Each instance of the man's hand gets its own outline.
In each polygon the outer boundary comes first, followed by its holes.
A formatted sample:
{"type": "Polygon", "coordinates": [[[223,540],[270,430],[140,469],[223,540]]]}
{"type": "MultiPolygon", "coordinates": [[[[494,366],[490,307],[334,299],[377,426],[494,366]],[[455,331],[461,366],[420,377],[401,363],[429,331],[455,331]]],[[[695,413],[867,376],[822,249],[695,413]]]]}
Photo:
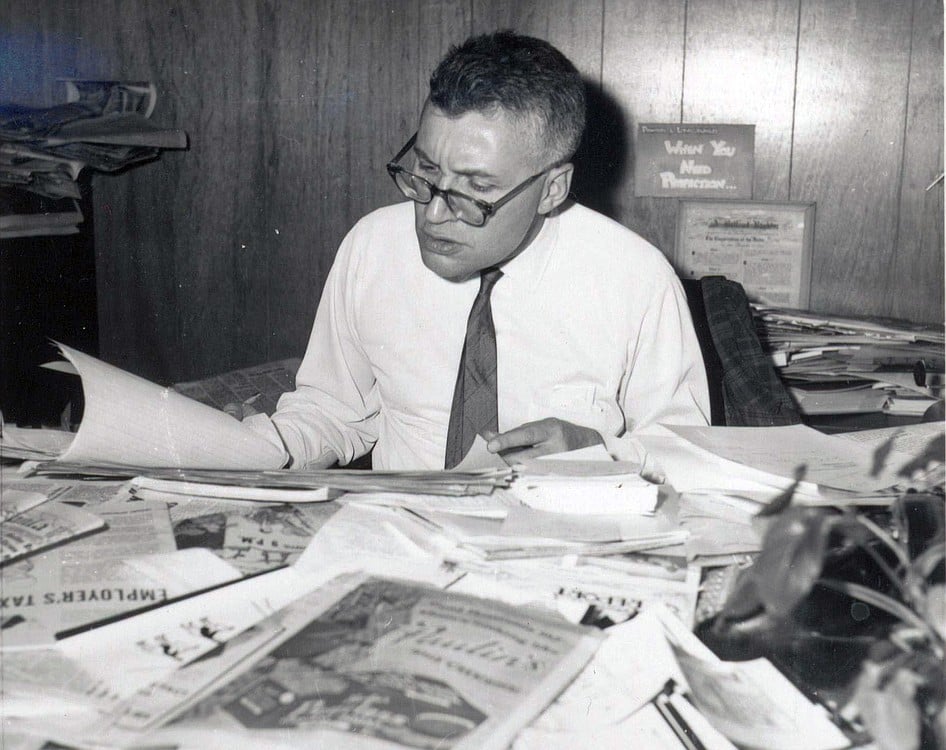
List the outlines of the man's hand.
{"type": "Polygon", "coordinates": [[[233,417],[240,421],[254,414],[260,413],[253,405],[260,397],[259,393],[242,402],[234,402],[228,403],[223,407],[223,411],[233,417]]]}
{"type": "Polygon", "coordinates": [[[592,429],[555,418],[547,418],[534,422],[527,423],[504,433],[483,435],[488,439],[488,450],[493,453],[500,453],[508,462],[577,449],[597,444],[603,444],[604,440],[598,432],[592,429]]]}

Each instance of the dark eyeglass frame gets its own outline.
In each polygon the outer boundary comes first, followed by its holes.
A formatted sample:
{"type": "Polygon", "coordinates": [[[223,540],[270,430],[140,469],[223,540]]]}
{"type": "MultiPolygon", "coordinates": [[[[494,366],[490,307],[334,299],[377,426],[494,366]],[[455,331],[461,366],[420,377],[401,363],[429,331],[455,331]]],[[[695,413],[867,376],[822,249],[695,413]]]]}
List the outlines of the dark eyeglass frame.
{"type": "Polygon", "coordinates": [[[400,160],[415,144],[417,137],[416,132],[385,167],[400,192],[404,193],[397,179],[398,174],[409,175],[411,179],[419,181],[428,187],[431,196],[426,202],[413,197],[405,195],[415,201],[427,205],[436,196],[441,196],[454,215],[460,220],[472,226],[483,226],[495,212],[522,192],[548,170],[544,170],[528,178],[495,201],[491,202],[484,201],[452,189],[442,189],[424,178],[406,169],[398,164],[400,160]],[[471,202],[477,206],[483,213],[483,220],[479,223],[475,223],[463,218],[455,211],[449,196],[455,196],[471,202]]]}

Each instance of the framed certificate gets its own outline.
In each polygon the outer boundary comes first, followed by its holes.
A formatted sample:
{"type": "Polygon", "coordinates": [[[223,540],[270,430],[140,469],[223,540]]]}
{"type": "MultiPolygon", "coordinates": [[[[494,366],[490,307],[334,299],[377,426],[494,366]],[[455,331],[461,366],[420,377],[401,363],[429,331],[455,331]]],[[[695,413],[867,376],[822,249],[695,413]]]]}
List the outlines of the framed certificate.
{"type": "Polygon", "coordinates": [[[812,250],[814,233],[815,203],[711,200],[679,200],[678,207],[674,261],[678,272],[683,278],[698,278],[709,275],[720,275],[742,284],[750,300],[769,305],[805,309],[809,303],[812,250]]]}

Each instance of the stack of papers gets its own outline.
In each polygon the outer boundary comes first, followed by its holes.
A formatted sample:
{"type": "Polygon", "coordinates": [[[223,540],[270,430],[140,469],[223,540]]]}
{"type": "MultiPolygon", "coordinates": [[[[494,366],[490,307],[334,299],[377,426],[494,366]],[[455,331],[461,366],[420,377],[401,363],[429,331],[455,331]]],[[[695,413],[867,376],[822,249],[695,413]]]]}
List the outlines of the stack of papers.
{"type": "Polygon", "coordinates": [[[646,514],[654,512],[658,501],[658,486],[640,477],[640,465],[612,460],[602,445],[584,449],[556,456],[538,458],[516,466],[516,478],[508,491],[526,506],[534,509],[556,513],[579,514],[646,514]]]}
{"type": "Polygon", "coordinates": [[[712,427],[670,426],[668,430],[642,436],[641,440],[651,457],[665,474],[668,482],[680,492],[717,490],[725,493],[774,498],[786,490],[792,489],[795,502],[809,505],[868,504],[886,505],[909,486],[923,488],[938,477],[942,469],[942,459],[910,476],[903,468],[914,464],[915,454],[897,450],[887,443],[877,447],[838,436],[824,434],[803,425],[771,427],[712,427]]]}
{"type": "Polygon", "coordinates": [[[828,316],[803,311],[760,306],[753,307],[760,336],[802,412],[810,415],[882,412],[893,414],[920,415],[944,396],[944,331],[942,325],[921,325],[883,319],[828,316]]]}
{"type": "Polygon", "coordinates": [[[71,444],[74,438],[74,433],[62,430],[23,428],[14,425],[2,424],[0,428],[0,457],[19,460],[53,460],[64,454],[71,444]]]}
{"type": "Polygon", "coordinates": [[[0,184],[21,187],[52,198],[80,196],[75,181],[84,166],[110,172],[156,157],[161,149],[187,148],[187,136],[182,130],[157,126],[149,119],[156,105],[157,88],[149,82],[126,82],[87,80],[65,80],[66,102],[49,108],[40,109],[5,103],[0,106],[0,184]]]}

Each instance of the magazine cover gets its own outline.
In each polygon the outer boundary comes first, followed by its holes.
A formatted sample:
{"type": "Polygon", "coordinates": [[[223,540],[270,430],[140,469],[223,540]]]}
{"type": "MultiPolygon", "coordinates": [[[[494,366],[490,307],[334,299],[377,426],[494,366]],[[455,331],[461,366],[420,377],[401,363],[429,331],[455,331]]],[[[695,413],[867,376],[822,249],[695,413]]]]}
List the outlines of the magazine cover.
{"type": "Polygon", "coordinates": [[[240,674],[197,703],[163,729],[148,738],[149,745],[158,740],[184,747],[233,747],[235,742],[252,742],[254,747],[315,746],[370,748],[497,748],[506,747],[517,732],[557,696],[591,657],[602,638],[597,631],[572,625],[550,613],[452,593],[411,582],[362,577],[336,602],[289,633],[240,674]]]}

